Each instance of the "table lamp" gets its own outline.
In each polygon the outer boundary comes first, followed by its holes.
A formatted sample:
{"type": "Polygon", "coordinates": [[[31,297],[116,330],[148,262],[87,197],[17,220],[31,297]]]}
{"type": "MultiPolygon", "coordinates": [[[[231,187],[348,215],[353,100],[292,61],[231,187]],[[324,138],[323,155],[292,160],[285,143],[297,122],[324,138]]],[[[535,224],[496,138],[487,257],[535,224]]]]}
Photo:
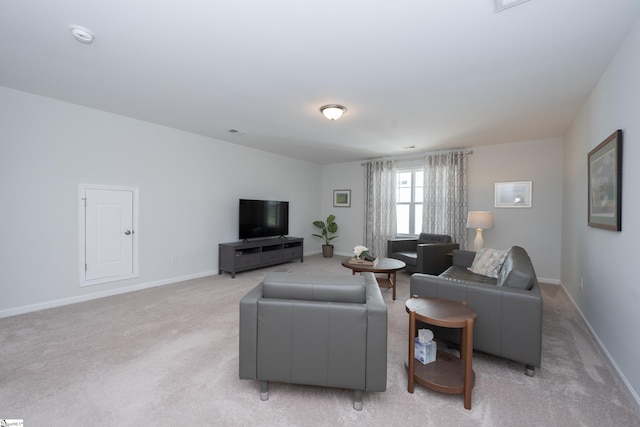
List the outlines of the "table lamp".
{"type": "Polygon", "coordinates": [[[474,251],[479,251],[484,245],[482,233],[483,229],[490,229],[494,227],[494,219],[493,212],[489,211],[469,211],[468,214],[467,223],[466,227],[476,229],[476,235],[474,241],[474,251]]]}

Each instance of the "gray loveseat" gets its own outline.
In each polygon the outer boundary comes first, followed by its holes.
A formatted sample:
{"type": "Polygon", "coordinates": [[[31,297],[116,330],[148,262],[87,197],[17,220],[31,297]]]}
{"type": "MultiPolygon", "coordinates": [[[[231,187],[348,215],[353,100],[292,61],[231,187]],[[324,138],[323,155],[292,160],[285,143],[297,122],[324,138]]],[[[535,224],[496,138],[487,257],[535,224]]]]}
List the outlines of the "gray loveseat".
{"type": "MultiPolygon", "coordinates": [[[[468,270],[474,260],[475,252],[457,250],[453,252],[453,266],[438,276],[419,274],[412,275],[410,281],[410,294],[422,297],[437,297],[459,301],[467,301],[468,305],[477,312],[477,318],[474,326],[473,349],[526,364],[526,375],[533,376],[535,367],[541,367],[542,310],[543,301],[536,275],[530,259],[525,250],[518,246],[513,246],[508,252],[507,256],[496,278],[476,274],[468,270]]],[[[436,336],[450,342],[459,343],[459,333],[429,325],[428,328],[433,330],[436,336]]]]}
{"type": "Polygon", "coordinates": [[[387,368],[387,308],[374,275],[370,273],[354,276],[309,276],[285,273],[269,273],[262,282],[244,296],[240,302],[239,365],[240,379],[261,380],[261,400],[268,400],[268,381],[354,389],[354,410],[362,409],[362,391],[385,391],[387,368]]]}

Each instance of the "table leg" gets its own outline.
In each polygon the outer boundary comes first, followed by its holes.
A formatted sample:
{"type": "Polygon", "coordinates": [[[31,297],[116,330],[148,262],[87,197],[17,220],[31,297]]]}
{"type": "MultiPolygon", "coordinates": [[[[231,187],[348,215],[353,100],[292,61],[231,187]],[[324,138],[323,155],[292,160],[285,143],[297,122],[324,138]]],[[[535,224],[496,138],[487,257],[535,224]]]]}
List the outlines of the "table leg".
{"type": "Polygon", "coordinates": [[[471,409],[472,374],[473,331],[474,319],[468,319],[463,330],[463,339],[461,347],[461,356],[464,361],[464,367],[465,371],[464,376],[464,405],[465,409],[471,409]]]}
{"type": "Polygon", "coordinates": [[[415,369],[415,353],[414,339],[416,332],[415,312],[411,311],[409,313],[409,334],[408,357],[408,392],[413,394],[414,390],[415,378],[414,379],[415,369]]]}
{"type": "Polygon", "coordinates": [[[395,302],[396,298],[396,273],[395,271],[391,273],[392,281],[390,279],[392,287],[392,298],[395,302]]]}

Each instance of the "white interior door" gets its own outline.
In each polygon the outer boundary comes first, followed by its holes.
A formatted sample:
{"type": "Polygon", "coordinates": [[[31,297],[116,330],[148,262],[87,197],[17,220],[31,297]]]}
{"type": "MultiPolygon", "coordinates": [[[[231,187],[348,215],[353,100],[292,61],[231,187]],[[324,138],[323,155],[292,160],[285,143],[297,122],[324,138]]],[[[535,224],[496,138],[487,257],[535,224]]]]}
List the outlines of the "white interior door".
{"type": "Polygon", "coordinates": [[[136,221],[137,189],[114,187],[98,187],[84,186],[81,190],[84,209],[84,284],[93,284],[133,277],[137,276],[137,260],[136,250],[137,246],[136,221]]]}

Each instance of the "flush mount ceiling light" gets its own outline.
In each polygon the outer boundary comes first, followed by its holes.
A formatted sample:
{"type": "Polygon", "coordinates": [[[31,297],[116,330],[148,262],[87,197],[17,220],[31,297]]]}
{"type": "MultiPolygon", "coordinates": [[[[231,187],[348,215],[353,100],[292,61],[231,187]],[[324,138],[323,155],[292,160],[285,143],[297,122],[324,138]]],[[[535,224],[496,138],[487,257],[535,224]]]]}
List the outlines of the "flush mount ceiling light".
{"type": "Polygon", "coordinates": [[[71,25],[71,32],[74,38],[81,43],[88,44],[92,43],[94,38],[94,34],[88,29],[84,27],[76,25],[71,25]]]}
{"type": "Polygon", "coordinates": [[[496,13],[511,7],[514,6],[521,4],[529,0],[495,0],[495,9],[496,13]]]}
{"type": "Polygon", "coordinates": [[[320,107],[320,111],[328,120],[334,121],[340,118],[347,110],[344,106],[336,104],[323,105],[325,106],[320,107]]]}

